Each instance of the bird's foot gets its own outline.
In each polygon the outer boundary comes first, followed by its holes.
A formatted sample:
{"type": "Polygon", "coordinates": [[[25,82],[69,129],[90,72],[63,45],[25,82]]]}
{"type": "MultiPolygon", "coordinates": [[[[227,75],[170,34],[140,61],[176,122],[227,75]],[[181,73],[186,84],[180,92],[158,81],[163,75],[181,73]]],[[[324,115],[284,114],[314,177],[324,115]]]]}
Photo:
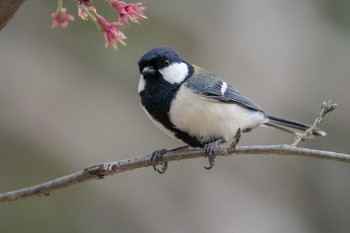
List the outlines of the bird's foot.
{"type": "Polygon", "coordinates": [[[170,150],[162,149],[154,151],[151,156],[151,162],[154,170],[158,172],[160,174],[164,174],[168,167],[168,162],[163,162],[162,161],[163,155],[167,152],[180,150],[187,149],[190,147],[188,146],[185,146],[177,148],[170,150]],[[159,169],[156,167],[159,162],[162,162],[161,164],[163,165],[161,169],[159,169]]]}
{"type": "Polygon", "coordinates": [[[205,169],[210,170],[215,164],[215,157],[214,151],[215,147],[219,145],[223,140],[221,139],[204,145],[205,152],[205,156],[208,158],[209,166],[204,166],[205,169]]]}
{"type": "Polygon", "coordinates": [[[162,174],[166,172],[168,166],[168,162],[166,162],[160,163],[163,165],[161,169],[159,169],[156,167],[159,162],[163,160],[162,159],[163,155],[169,150],[164,149],[160,149],[153,152],[151,156],[151,162],[154,170],[158,172],[160,174],[162,174]]]}

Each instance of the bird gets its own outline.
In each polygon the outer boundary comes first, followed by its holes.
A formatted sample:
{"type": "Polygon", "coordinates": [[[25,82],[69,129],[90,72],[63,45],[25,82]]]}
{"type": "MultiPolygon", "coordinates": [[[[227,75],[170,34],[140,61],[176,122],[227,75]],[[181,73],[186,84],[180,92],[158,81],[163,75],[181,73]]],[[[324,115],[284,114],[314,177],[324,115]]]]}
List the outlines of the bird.
{"type": "MultiPolygon", "coordinates": [[[[274,128],[297,135],[301,134],[310,127],[310,125],[297,121],[265,113],[258,105],[238,90],[212,73],[201,67],[192,64],[183,59],[176,51],[169,47],[162,46],[151,49],[142,56],[138,63],[140,75],[138,87],[138,92],[143,110],[153,123],[169,136],[182,141],[190,147],[205,148],[210,166],[204,168],[211,169],[214,165],[213,148],[222,143],[232,141],[236,131],[248,132],[259,126],[274,128]]],[[[167,168],[167,163],[163,163],[162,170],[156,169],[156,165],[167,150],[163,149],[154,152],[151,158],[154,169],[160,173],[164,173],[167,168]]],[[[321,129],[315,129],[311,136],[315,137],[326,136],[326,132],[321,129]]]]}

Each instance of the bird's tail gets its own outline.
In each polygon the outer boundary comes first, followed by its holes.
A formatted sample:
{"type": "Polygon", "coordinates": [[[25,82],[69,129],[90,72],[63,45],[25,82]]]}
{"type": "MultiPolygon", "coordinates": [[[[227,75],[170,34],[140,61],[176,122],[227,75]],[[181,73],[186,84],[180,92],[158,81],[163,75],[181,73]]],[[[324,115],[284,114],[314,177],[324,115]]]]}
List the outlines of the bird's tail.
{"type": "MultiPolygon", "coordinates": [[[[301,134],[310,127],[310,125],[300,122],[276,116],[269,115],[265,115],[268,117],[268,121],[262,124],[269,127],[271,127],[285,131],[296,135],[300,135],[301,134]]],[[[326,132],[321,129],[317,129],[313,132],[312,136],[317,137],[322,136],[326,136],[326,132]]]]}

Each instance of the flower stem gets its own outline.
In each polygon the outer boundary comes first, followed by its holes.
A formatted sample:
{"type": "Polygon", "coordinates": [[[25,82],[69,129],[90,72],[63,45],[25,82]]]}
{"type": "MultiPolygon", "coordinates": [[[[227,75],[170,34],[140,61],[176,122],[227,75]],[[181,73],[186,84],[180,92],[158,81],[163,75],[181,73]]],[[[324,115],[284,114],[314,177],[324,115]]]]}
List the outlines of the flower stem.
{"type": "MultiPolygon", "coordinates": [[[[81,9],[87,14],[89,18],[100,31],[102,30],[101,26],[98,23],[96,18],[96,14],[95,10],[92,10],[92,13],[89,9],[88,11],[84,5],[80,5],[81,9]]],[[[78,2],[78,0],[75,1],[78,2]]],[[[58,0],[61,1],[63,0],[58,0]]]]}
{"type": "Polygon", "coordinates": [[[59,0],[58,2],[58,6],[57,11],[60,15],[61,14],[63,6],[63,0],[59,0]]]}

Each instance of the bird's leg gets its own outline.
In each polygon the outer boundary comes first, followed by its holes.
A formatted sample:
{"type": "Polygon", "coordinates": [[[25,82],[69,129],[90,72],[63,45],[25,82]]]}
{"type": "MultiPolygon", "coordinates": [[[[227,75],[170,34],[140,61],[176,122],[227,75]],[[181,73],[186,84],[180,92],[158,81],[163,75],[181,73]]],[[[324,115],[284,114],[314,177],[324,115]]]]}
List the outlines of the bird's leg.
{"type": "Polygon", "coordinates": [[[158,172],[160,174],[164,174],[168,167],[168,162],[163,162],[162,165],[163,165],[161,169],[156,168],[156,166],[158,163],[158,162],[162,161],[162,158],[165,153],[170,151],[174,151],[179,150],[186,149],[190,146],[185,146],[177,148],[170,150],[162,149],[154,151],[151,156],[151,162],[154,170],[158,172]]]}
{"type": "Polygon", "coordinates": [[[209,166],[204,166],[205,169],[210,170],[215,164],[215,158],[214,151],[215,147],[222,143],[223,141],[223,139],[220,139],[218,140],[204,145],[205,152],[205,156],[207,157],[209,162],[209,166]]]}

